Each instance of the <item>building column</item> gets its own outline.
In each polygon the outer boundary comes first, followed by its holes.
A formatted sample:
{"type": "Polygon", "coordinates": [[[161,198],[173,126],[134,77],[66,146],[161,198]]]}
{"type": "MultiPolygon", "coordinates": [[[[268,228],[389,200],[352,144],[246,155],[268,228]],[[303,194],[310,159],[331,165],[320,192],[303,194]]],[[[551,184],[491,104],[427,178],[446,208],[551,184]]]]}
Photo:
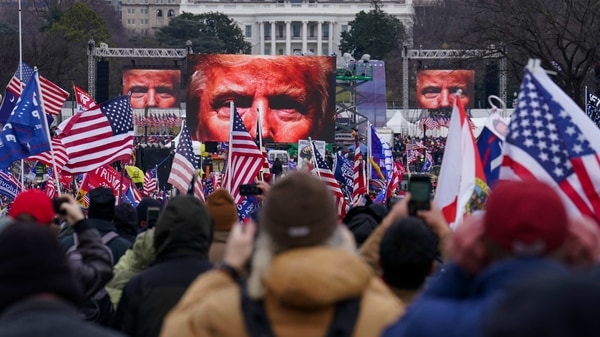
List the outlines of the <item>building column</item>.
{"type": "Polygon", "coordinates": [[[291,21],[285,21],[286,27],[286,37],[285,35],[286,41],[285,40],[286,45],[286,55],[291,55],[291,21]]]}
{"type": "Polygon", "coordinates": [[[307,29],[307,25],[308,21],[302,21],[302,53],[304,53],[308,52],[307,43],[308,33],[307,29]]]}
{"type": "Polygon", "coordinates": [[[264,37],[265,35],[264,26],[264,22],[260,21],[258,22],[259,28],[259,38],[258,36],[259,49],[260,55],[264,55],[265,51],[265,41],[264,37]]]}
{"type": "Polygon", "coordinates": [[[271,55],[275,55],[277,54],[276,45],[276,30],[275,21],[270,21],[271,30],[270,34],[271,38],[271,55]]]}
{"type": "Polygon", "coordinates": [[[317,54],[318,56],[322,56],[323,52],[322,45],[322,29],[323,21],[319,21],[318,23],[317,32],[317,54]]]}
{"type": "Polygon", "coordinates": [[[328,43],[328,47],[329,51],[328,51],[330,55],[334,52],[338,53],[337,52],[334,48],[333,42],[334,30],[334,23],[336,22],[329,22],[329,30],[328,43]]]}

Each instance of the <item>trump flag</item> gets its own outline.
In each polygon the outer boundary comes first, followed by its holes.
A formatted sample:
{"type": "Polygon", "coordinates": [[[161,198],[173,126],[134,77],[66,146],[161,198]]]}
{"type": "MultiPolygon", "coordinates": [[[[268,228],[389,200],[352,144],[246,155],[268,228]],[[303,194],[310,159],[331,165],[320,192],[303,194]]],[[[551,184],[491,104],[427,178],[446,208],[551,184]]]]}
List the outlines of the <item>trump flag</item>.
{"type": "Polygon", "coordinates": [[[554,187],[562,198],[571,215],[586,215],[600,221],[600,142],[600,130],[579,106],[555,84],[537,62],[531,60],[525,71],[525,75],[521,86],[516,109],[511,120],[503,151],[503,159],[500,169],[500,179],[535,179],[543,181],[554,187]]]}

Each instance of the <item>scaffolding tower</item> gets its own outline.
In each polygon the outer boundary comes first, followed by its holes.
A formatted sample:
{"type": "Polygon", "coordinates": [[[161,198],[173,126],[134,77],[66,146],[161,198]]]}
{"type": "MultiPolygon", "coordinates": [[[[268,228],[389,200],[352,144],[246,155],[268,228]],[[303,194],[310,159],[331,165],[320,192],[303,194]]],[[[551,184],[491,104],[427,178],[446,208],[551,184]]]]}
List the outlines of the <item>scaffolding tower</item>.
{"type": "Polygon", "coordinates": [[[367,62],[351,62],[344,67],[336,69],[336,97],[341,94],[349,93],[350,97],[349,102],[336,102],[336,116],[343,114],[348,114],[350,118],[336,118],[336,135],[338,132],[345,133],[350,133],[360,124],[367,121],[367,118],[359,113],[358,106],[367,99],[365,96],[358,93],[358,87],[363,84],[373,80],[373,69],[371,64],[367,62]]]}

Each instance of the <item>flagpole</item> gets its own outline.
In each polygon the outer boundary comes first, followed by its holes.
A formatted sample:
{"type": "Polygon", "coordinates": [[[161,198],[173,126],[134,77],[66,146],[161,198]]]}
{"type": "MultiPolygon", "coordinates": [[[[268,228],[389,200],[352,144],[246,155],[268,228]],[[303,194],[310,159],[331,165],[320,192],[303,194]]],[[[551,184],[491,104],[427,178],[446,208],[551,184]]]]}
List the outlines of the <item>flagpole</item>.
{"type": "Polygon", "coordinates": [[[317,174],[321,179],[320,171],[318,168],[318,164],[316,161],[316,153],[317,149],[315,147],[311,137],[308,137],[308,139],[310,143],[312,151],[312,154],[311,159],[317,169],[317,174]]]}
{"type": "MultiPolygon", "coordinates": [[[[56,162],[52,143],[50,133],[50,131],[45,111],[46,111],[43,97],[41,93],[41,87],[39,79],[39,73],[36,66],[34,70],[34,75],[36,79],[36,82],[38,86],[38,93],[40,102],[41,110],[42,110],[40,116],[43,122],[44,127],[46,132],[47,138],[49,144],[52,161],[53,171],[56,179],[58,174],[56,162]]],[[[62,194],[59,180],[56,185],[57,191],[60,196],[62,194]]]]}
{"type": "Polygon", "coordinates": [[[587,116],[591,118],[593,117],[588,115],[588,87],[586,84],[585,88],[584,99],[584,108],[587,116]]]}
{"type": "MultiPolygon", "coordinates": [[[[262,145],[263,147],[262,140],[262,124],[261,115],[259,110],[257,107],[257,134],[259,141],[259,149],[262,153],[262,145]]],[[[261,167],[261,171],[259,174],[259,179],[262,181],[264,181],[264,175],[261,167]]]]}
{"type": "Polygon", "coordinates": [[[120,161],[121,167],[121,174],[119,184],[118,198],[117,200],[118,204],[121,204],[122,202],[122,188],[124,176],[125,166],[125,164],[123,160],[120,161]]]}
{"type": "Polygon", "coordinates": [[[372,158],[372,134],[371,125],[370,121],[367,121],[367,154],[366,167],[365,188],[366,186],[368,192],[368,187],[367,183],[369,178],[372,177],[372,166],[370,158],[372,158]]]}
{"type": "Polygon", "coordinates": [[[232,174],[233,172],[231,160],[232,160],[232,153],[231,149],[232,139],[232,132],[234,120],[234,114],[235,106],[233,101],[231,101],[230,104],[230,119],[229,130],[230,128],[229,137],[228,159],[227,169],[229,174],[227,174],[227,178],[228,178],[226,183],[227,189],[230,193],[232,193],[231,188],[232,178],[232,174]]]}

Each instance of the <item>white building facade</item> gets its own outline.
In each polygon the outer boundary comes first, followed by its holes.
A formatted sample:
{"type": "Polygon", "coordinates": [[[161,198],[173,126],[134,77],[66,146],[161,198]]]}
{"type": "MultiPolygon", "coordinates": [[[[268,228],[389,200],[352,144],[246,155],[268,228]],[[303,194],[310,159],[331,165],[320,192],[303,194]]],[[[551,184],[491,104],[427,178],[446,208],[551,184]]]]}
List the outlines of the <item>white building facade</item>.
{"type": "MultiPolygon", "coordinates": [[[[330,55],[334,53],[340,54],[339,46],[342,32],[350,29],[349,24],[361,10],[367,12],[372,9],[369,1],[316,1],[312,0],[242,1],[231,1],[181,0],[178,13],[186,12],[196,14],[211,12],[219,12],[225,14],[236,22],[244,34],[246,41],[251,42],[253,55],[289,55],[309,52],[315,55],[330,55]]],[[[410,32],[414,11],[413,3],[419,0],[408,0],[390,1],[382,0],[381,7],[383,11],[400,19],[410,32]]]]}

